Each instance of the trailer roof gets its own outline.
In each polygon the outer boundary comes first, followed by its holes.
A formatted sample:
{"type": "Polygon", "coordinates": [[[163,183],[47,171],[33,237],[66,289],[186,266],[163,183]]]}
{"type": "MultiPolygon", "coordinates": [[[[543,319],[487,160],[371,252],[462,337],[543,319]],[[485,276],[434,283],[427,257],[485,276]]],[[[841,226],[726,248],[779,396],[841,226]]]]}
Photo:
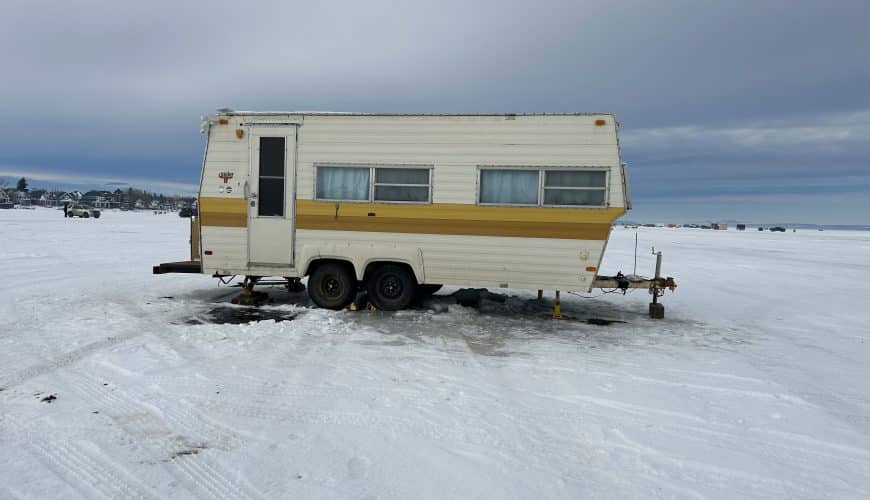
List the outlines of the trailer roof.
{"type": "Polygon", "coordinates": [[[375,113],[353,112],[309,111],[239,111],[226,108],[218,108],[217,113],[224,116],[272,116],[281,115],[285,116],[294,115],[325,115],[348,116],[462,116],[554,116],[615,116],[615,113],[597,112],[538,113],[375,113]]]}

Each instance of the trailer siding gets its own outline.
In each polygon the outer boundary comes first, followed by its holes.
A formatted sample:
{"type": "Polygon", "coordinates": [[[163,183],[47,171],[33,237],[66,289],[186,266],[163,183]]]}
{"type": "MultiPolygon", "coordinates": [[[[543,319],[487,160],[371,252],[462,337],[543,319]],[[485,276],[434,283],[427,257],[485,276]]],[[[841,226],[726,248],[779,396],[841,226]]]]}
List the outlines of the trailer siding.
{"type": "Polygon", "coordinates": [[[297,199],[314,199],[314,168],[316,164],[338,163],[375,164],[434,164],[433,177],[438,189],[433,189],[433,203],[477,203],[477,166],[564,166],[609,167],[609,206],[624,207],[619,171],[614,169],[620,164],[615,121],[611,115],[577,116],[521,116],[510,119],[500,116],[473,117],[461,116],[430,116],[408,117],[382,116],[327,116],[306,116],[300,130],[297,199]],[[605,119],[605,126],[595,126],[596,119],[605,119]]]}

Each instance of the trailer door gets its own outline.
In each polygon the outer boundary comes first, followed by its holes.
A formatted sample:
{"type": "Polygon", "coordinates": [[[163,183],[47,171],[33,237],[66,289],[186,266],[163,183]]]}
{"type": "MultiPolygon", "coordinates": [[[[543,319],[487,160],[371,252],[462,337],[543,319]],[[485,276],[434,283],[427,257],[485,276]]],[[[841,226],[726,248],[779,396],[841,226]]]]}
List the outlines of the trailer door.
{"type": "Polygon", "coordinates": [[[292,125],[279,126],[255,126],[250,129],[250,168],[249,187],[246,194],[248,205],[248,245],[249,267],[261,266],[266,267],[293,268],[293,255],[295,208],[295,168],[297,133],[297,127],[292,125]]]}

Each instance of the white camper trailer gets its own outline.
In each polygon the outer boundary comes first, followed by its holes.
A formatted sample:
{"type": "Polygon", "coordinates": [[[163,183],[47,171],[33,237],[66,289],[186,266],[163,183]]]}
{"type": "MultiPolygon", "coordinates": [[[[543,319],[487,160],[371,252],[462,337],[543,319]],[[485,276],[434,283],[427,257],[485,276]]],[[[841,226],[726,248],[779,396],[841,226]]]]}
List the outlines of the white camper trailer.
{"type": "Polygon", "coordinates": [[[618,123],[613,115],[596,113],[557,114],[417,115],[302,112],[240,112],[221,110],[203,121],[207,140],[199,194],[198,237],[200,247],[192,249],[192,262],[161,264],[153,272],[199,272],[217,276],[280,277],[291,279],[309,276],[308,289],[315,304],[335,310],[347,306],[362,286],[376,307],[389,310],[407,307],[416,292],[436,289],[442,284],[535,289],[591,291],[614,220],[631,207],[618,138],[618,123]]]}

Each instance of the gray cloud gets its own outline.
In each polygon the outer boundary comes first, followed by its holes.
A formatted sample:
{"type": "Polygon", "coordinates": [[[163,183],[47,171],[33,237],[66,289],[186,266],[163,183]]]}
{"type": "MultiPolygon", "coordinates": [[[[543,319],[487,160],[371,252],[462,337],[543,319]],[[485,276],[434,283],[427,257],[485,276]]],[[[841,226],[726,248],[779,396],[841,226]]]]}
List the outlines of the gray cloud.
{"type": "Polygon", "coordinates": [[[94,176],[152,177],[182,183],[196,182],[201,149],[197,117],[222,105],[242,109],[312,109],[403,112],[592,111],[616,112],[622,122],[624,146],[640,200],[684,176],[727,180],[736,186],[759,169],[776,179],[792,175],[816,177],[830,171],[843,178],[866,175],[870,69],[870,38],[866,35],[870,6],[866,0],[827,2],[792,0],[718,2],[678,0],[607,2],[600,1],[292,2],[140,2],[7,0],[0,10],[0,89],[5,119],[0,127],[0,163],[41,172],[83,170],[94,176]]]}

